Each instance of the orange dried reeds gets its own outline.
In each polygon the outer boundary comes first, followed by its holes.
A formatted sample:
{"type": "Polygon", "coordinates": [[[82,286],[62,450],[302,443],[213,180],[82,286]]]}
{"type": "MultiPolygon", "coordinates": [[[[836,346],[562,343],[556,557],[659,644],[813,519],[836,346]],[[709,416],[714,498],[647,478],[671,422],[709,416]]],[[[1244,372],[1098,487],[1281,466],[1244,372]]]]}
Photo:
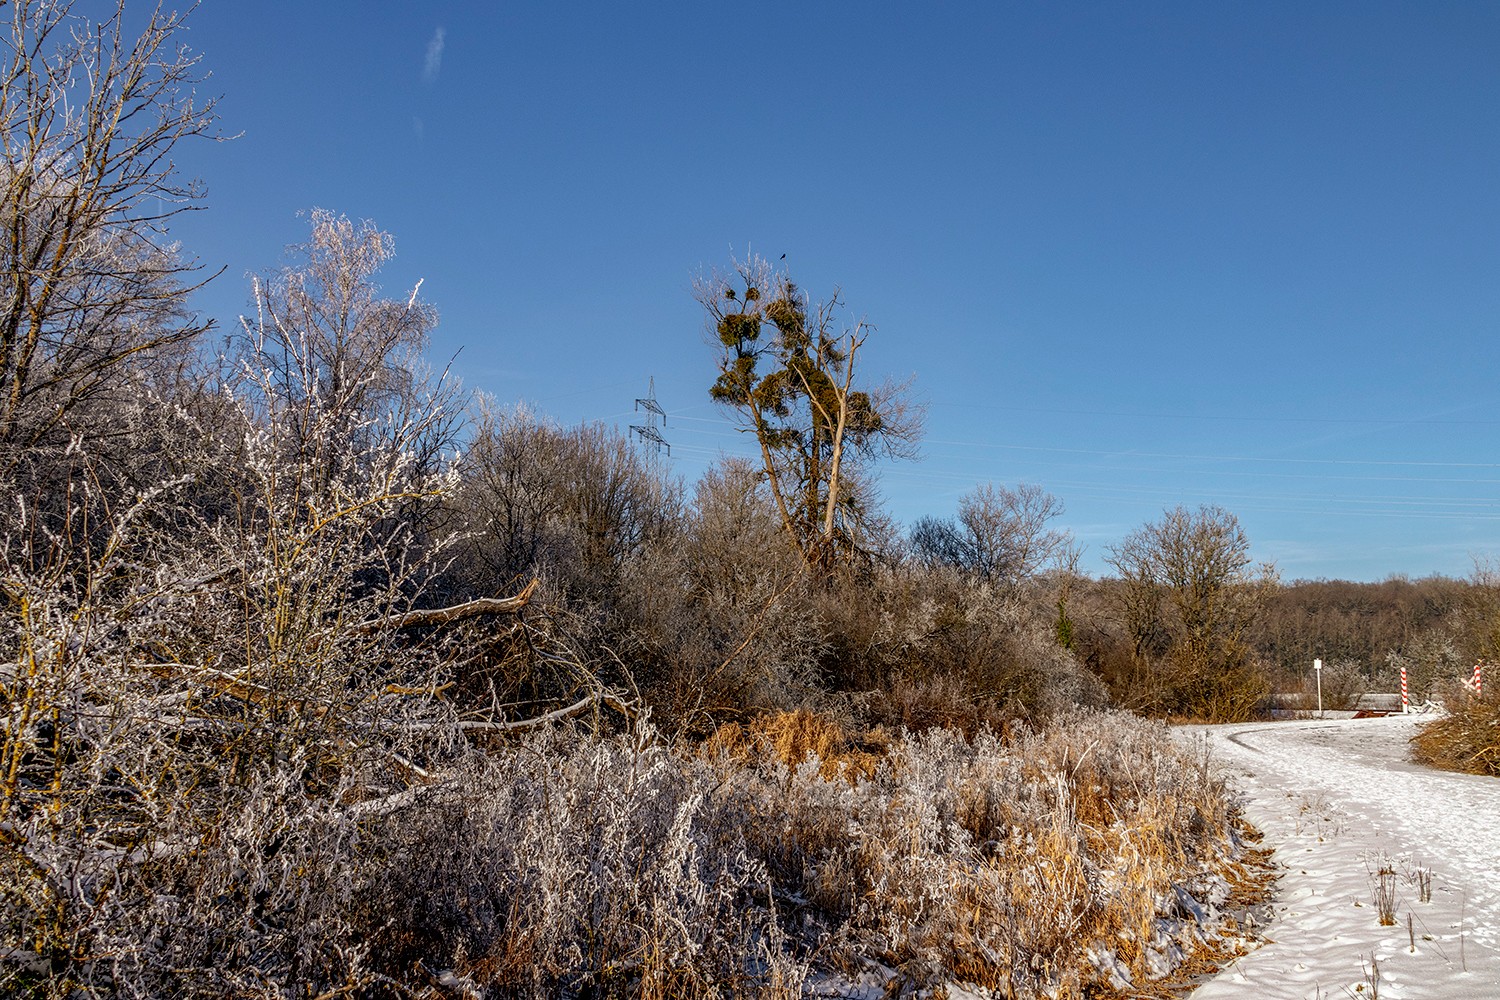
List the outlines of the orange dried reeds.
{"type": "Polygon", "coordinates": [[[1447,714],[1423,726],[1411,742],[1416,759],[1432,766],[1461,772],[1500,776],[1500,698],[1493,694],[1478,697],[1467,691],[1453,691],[1445,699],[1447,714]]]}
{"type": "Polygon", "coordinates": [[[842,776],[851,781],[873,776],[890,744],[890,739],[881,728],[856,735],[837,720],[803,709],[771,713],[754,719],[746,726],[731,722],[721,726],[703,745],[705,755],[725,754],[733,760],[744,761],[755,753],[769,752],[789,768],[799,768],[811,756],[819,762],[819,775],[829,779],[842,776]]]}

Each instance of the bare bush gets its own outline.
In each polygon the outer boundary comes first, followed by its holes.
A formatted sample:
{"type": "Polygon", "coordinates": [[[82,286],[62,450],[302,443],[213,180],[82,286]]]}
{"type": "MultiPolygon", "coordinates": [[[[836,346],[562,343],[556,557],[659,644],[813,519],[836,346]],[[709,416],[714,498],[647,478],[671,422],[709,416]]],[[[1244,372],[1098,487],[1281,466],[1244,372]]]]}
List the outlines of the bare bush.
{"type": "Polygon", "coordinates": [[[1443,701],[1446,713],[1423,725],[1412,741],[1413,753],[1418,760],[1434,766],[1456,771],[1500,776],[1500,698],[1488,692],[1481,698],[1461,685],[1451,684],[1444,692],[1443,701]]]}
{"type": "Polygon", "coordinates": [[[911,545],[919,558],[931,564],[951,566],[995,584],[1016,584],[1039,573],[1049,562],[1068,551],[1071,540],[1069,534],[1046,526],[1064,511],[1060,500],[1033,483],[1012,487],[984,483],[960,498],[956,522],[928,517],[918,521],[911,531],[911,545]]]}
{"type": "MultiPolygon", "coordinates": [[[[1192,944],[1180,900],[1211,897],[1232,860],[1231,814],[1204,762],[1177,749],[1161,728],[1115,716],[1068,718],[1041,736],[933,732],[906,740],[861,739],[830,772],[819,757],[837,748],[805,713],[766,733],[783,754],[677,753],[644,724],[609,739],[512,723],[503,706],[467,719],[445,692],[471,642],[448,627],[469,611],[423,606],[424,585],[446,548],[389,514],[396,504],[439,502],[453,473],[418,469],[390,432],[348,434],[343,420],[311,421],[312,437],[259,423],[260,406],[280,397],[251,357],[246,378],[262,378],[241,414],[233,506],[196,511],[182,482],[125,505],[79,504],[80,517],[110,515],[103,547],[80,552],[21,508],[11,526],[6,625],[7,694],[4,901],[7,987],[41,984],[52,995],[282,996],[451,989],[476,995],[792,996],[809,975],[844,976],[881,962],[921,989],[958,979],[1026,996],[1079,988],[1101,976],[1087,949],[1110,951],[1112,975],[1152,976],[1172,963],[1165,940],[1192,944]],[[507,738],[484,756],[469,748],[478,734],[507,738]]],[[[763,578],[709,561],[699,582],[721,589],[708,608],[781,609],[758,601],[763,578]]],[[[1002,602],[971,607],[980,632],[1015,630],[1002,602]]],[[[547,639],[546,618],[525,617],[502,631],[534,646],[547,639]]],[[[704,542],[735,525],[727,518],[699,525],[704,542]]],[[[880,625],[857,634],[876,645],[897,634],[880,625]]],[[[767,631],[793,636],[790,620],[767,631]]]]}
{"type": "Polygon", "coordinates": [[[808,598],[811,591],[799,559],[783,542],[763,484],[752,466],[728,459],[700,479],[684,523],[671,544],[659,546],[628,566],[625,593],[632,630],[631,643],[642,682],[650,687],[651,700],[667,723],[705,733],[725,718],[746,719],[758,711],[793,708],[819,701],[820,671],[830,646],[826,624],[808,598]]]}
{"type": "Polygon", "coordinates": [[[473,579],[470,586],[481,591],[533,576],[542,576],[551,591],[580,603],[611,605],[618,602],[621,573],[673,529],[682,512],[681,489],[660,466],[645,458],[619,431],[599,425],[564,428],[523,408],[503,409],[481,397],[477,426],[466,455],[463,485],[456,503],[470,530],[464,569],[473,579]]]}
{"type": "MultiPolygon", "coordinates": [[[[841,600],[842,609],[830,609],[829,616],[841,622],[841,630],[873,665],[866,671],[876,682],[875,709],[887,713],[905,698],[911,708],[924,703],[930,716],[971,732],[981,718],[1043,717],[1078,706],[1099,706],[1105,701],[1104,690],[1068,650],[1057,644],[1045,586],[1035,581],[1027,588],[983,582],[952,570],[908,566],[877,578],[868,609],[856,601],[841,600]],[[946,710],[938,709],[939,691],[953,696],[946,710]]],[[[917,716],[883,714],[875,717],[890,724],[917,725],[917,716]]]]}
{"type": "Polygon", "coordinates": [[[778,980],[783,990],[796,988],[806,969],[782,953],[763,866],[745,852],[742,834],[710,793],[714,777],[707,764],[687,764],[642,732],[600,742],[555,732],[536,735],[520,747],[471,764],[461,795],[450,795],[441,809],[425,811],[395,836],[394,857],[402,859],[383,888],[398,904],[382,910],[391,927],[379,936],[384,954],[419,956],[490,993],[540,997],[581,990],[599,996],[755,996],[778,980]]]}

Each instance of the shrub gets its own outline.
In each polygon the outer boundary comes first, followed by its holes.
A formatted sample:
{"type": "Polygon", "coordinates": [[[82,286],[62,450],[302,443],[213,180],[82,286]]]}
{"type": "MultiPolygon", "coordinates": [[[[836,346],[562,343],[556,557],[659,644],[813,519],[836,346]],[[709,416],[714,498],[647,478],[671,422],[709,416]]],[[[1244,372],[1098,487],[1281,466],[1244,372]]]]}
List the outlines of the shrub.
{"type": "Polygon", "coordinates": [[[1488,693],[1483,697],[1476,697],[1469,690],[1455,687],[1444,696],[1446,714],[1424,725],[1412,740],[1413,752],[1417,760],[1436,767],[1463,772],[1500,776],[1500,697],[1488,693]]]}
{"type": "Polygon", "coordinates": [[[471,752],[406,793],[371,798],[350,779],[323,795],[309,793],[295,765],[260,777],[192,848],[121,866],[95,903],[112,916],[90,974],[55,980],[53,994],[148,996],[410,995],[439,986],[475,997],[794,997],[813,976],[832,986],[871,974],[911,992],[963,981],[1008,996],[1077,995],[1095,984],[1157,978],[1212,931],[1201,924],[1239,862],[1232,808],[1200,751],[1177,744],[1162,726],[1111,713],[1069,716],[1040,733],[962,735],[942,729],[861,746],[840,724],[789,712],[691,753],[671,747],[646,726],[605,738],[568,728],[535,730],[487,754],[471,752]],[[818,747],[845,763],[830,770],[818,747]]]}

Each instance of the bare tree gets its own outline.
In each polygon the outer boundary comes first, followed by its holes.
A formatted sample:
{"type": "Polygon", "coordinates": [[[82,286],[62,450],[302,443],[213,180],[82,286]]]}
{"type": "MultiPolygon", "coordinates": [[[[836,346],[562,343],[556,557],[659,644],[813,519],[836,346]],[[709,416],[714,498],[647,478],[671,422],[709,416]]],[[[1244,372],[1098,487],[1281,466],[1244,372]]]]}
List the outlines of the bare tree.
{"type": "Polygon", "coordinates": [[[1013,488],[989,483],[980,485],[960,498],[957,521],[926,517],[915,524],[909,537],[918,557],[927,562],[948,565],[991,582],[1013,585],[1038,573],[1042,568],[1067,550],[1072,538],[1067,532],[1049,528],[1048,524],[1063,513],[1062,501],[1039,486],[1025,483],[1013,488]]]}
{"type": "Polygon", "coordinates": [[[481,396],[476,428],[466,451],[464,483],[457,502],[473,533],[466,556],[479,589],[539,573],[558,589],[587,600],[604,600],[623,569],[678,519],[682,506],[681,487],[615,429],[597,423],[565,428],[522,407],[506,410],[481,396]]]}
{"type": "Polygon", "coordinates": [[[1459,620],[1466,643],[1468,653],[1476,658],[1493,663],[1500,663],[1500,566],[1494,559],[1475,559],[1475,568],[1469,579],[1469,586],[1462,591],[1459,620]]]}
{"type": "Polygon", "coordinates": [[[479,589],[537,572],[552,563],[556,529],[563,517],[565,497],[555,485],[563,480],[565,457],[558,441],[564,432],[522,407],[501,408],[491,397],[480,394],[474,433],[467,446],[462,488],[456,503],[471,532],[463,569],[479,589]]]}
{"type": "Polygon", "coordinates": [[[1388,651],[1386,662],[1389,671],[1387,683],[1391,683],[1405,667],[1411,700],[1415,703],[1424,703],[1440,695],[1443,688],[1467,679],[1473,663],[1460,652],[1455,639],[1455,629],[1446,623],[1424,631],[1408,639],[1399,650],[1388,651]]]}
{"type": "Polygon", "coordinates": [[[840,319],[843,305],[838,297],[812,307],[802,290],[760,256],[735,263],[733,276],[717,275],[698,281],[696,293],[707,314],[719,353],[719,375],[710,391],[712,398],[734,412],[758,443],[763,473],[785,533],[809,569],[822,573],[870,551],[865,531],[874,517],[868,476],[860,466],[877,457],[912,457],[922,419],[904,384],[889,383],[870,391],[856,386],[856,360],[872,328],[862,320],[849,326],[840,319]]]}
{"type": "Polygon", "coordinates": [[[361,423],[367,433],[397,431],[419,414],[423,417],[424,435],[406,439],[423,465],[432,466],[453,442],[459,411],[455,385],[443,375],[432,376],[422,358],[438,319],[436,310],[419,297],[420,280],[404,299],[384,298],[376,281],[379,271],[394,255],[395,239],[368,219],[357,222],[323,209],[313,209],[309,216],[309,239],[291,248],[290,261],[276,274],[254,280],[255,316],[242,318],[242,339],[273,384],[274,392],[263,397],[283,407],[274,417],[290,423],[296,437],[311,439],[310,424],[332,421],[343,424],[347,436],[361,423]],[[387,421],[372,424],[363,418],[376,413],[391,415],[387,421]]]}
{"type": "Polygon", "coordinates": [[[1166,511],[1160,520],[1144,525],[1108,551],[1107,560],[1119,575],[1118,606],[1141,666],[1154,666],[1164,658],[1173,676],[1145,679],[1146,697],[1161,698],[1163,686],[1173,689],[1165,695],[1177,703],[1175,708],[1211,717],[1233,719],[1249,714],[1265,691],[1265,684],[1254,664],[1246,635],[1276,578],[1270,566],[1253,569],[1247,537],[1234,514],[1214,505],[1191,511],[1181,507],[1166,511]]]}
{"type": "Polygon", "coordinates": [[[137,36],[126,33],[124,0],[99,24],[74,13],[75,3],[26,0],[10,4],[0,77],[0,115],[5,150],[0,168],[0,252],[6,277],[0,303],[0,443],[8,468],[31,446],[65,442],[80,430],[81,413],[90,403],[122,390],[133,375],[171,354],[209,326],[190,315],[185,300],[196,285],[196,266],[183,260],[166,235],[166,220],[192,207],[201,190],[178,175],[171,155],[180,140],[214,136],[214,102],[196,97],[197,58],[177,41],[184,16],[155,10],[137,36]]]}

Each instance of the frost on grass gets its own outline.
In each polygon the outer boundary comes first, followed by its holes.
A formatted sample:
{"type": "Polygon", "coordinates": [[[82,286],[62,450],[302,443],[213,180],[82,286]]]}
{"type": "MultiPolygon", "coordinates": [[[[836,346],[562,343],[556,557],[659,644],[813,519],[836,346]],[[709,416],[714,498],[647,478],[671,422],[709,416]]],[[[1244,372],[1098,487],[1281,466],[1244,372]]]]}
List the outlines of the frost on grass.
{"type": "MultiPolygon", "coordinates": [[[[534,732],[502,750],[465,755],[415,795],[376,811],[337,807],[360,792],[343,786],[326,798],[309,794],[297,759],[248,787],[221,824],[184,849],[110,866],[108,883],[93,882],[88,905],[107,913],[109,949],[71,989],[101,994],[289,996],[347,988],[373,995],[431,987],[454,996],[784,997],[855,990],[860,981],[911,993],[945,984],[997,996],[1081,995],[1091,982],[1118,987],[1166,975],[1209,936],[1236,853],[1233,814],[1201,755],[1174,745],[1161,727],[1121,715],[1091,714],[1064,719],[1040,734],[967,739],[941,730],[893,740],[868,776],[806,760],[673,749],[647,727],[606,739],[563,728],[534,732]]],[[[25,929],[13,904],[6,914],[8,939],[25,929]]],[[[67,845],[78,860],[102,848],[77,842],[67,845]]]]}
{"type": "Polygon", "coordinates": [[[603,989],[606,993],[710,996],[845,990],[873,981],[914,991],[950,983],[1005,996],[1077,995],[1092,981],[1118,985],[1166,975],[1211,932],[1215,908],[1228,895],[1223,873],[1235,860],[1234,818],[1202,758],[1173,744],[1161,728],[1125,715],[1080,715],[1005,744],[992,734],[969,739],[941,730],[895,740],[869,774],[828,768],[814,756],[788,763],[772,753],[746,756],[673,753],[644,734],[603,741],[551,733],[479,766],[437,829],[413,836],[446,838],[438,855],[462,870],[448,875],[408,868],[400,897],[428,900],[410,922],[463,945],[447,958],[462,975],[505,992],[603,989]],[[509,906],[482,926],[472,921],[476,896],[509,906]]]}

